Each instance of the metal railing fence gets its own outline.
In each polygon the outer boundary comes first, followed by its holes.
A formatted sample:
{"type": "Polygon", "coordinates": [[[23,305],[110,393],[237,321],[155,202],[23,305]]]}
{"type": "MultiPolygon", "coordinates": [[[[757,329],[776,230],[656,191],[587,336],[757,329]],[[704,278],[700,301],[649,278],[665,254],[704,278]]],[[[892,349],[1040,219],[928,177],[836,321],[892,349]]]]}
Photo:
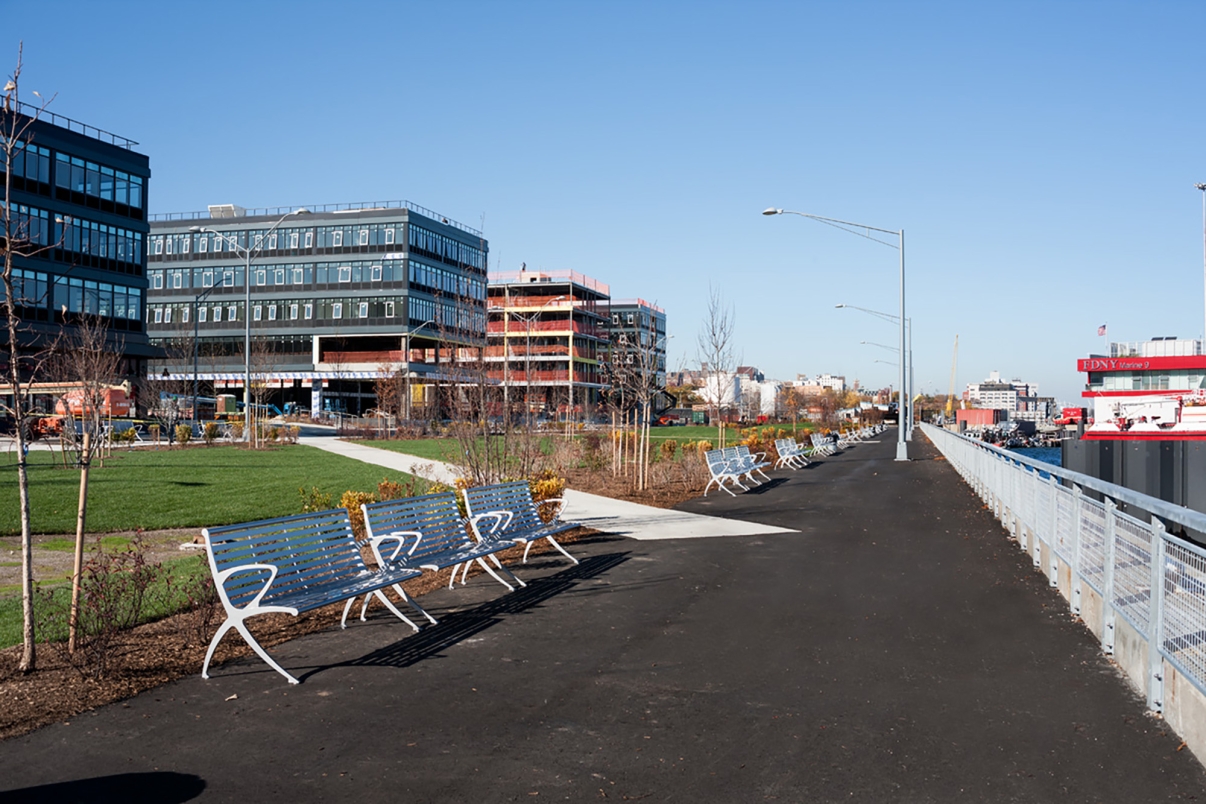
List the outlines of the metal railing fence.
{"type": "Polygon", "coordinates": [[[1034,460],[928,425],[921,425],[924,433],[988,506],[1054,587],[1060,585],[1060,562],[1068,568],[1068,595],[1072,612],[1080,616],[1085,586],[1097,594],[1102,604],[1098,631],[1104,653],[1114,654],[1117,617],[1121,617],[1147,644],[1146,678],[1134,679],[1146,691],[1149,708],[1160,713],[1164,704],[1164,661],[1170,664],[1206,696],[1206,550],[1172,534],[1169,530],[1206,532],[1206,515],[1111,483],[1034,460]],[[1149,522],[1121,510],[1123,506],[1149,513],[1149,522]],[[1086,490],[1102,496],[1100,501],[1085,494],[1086,490]]]}

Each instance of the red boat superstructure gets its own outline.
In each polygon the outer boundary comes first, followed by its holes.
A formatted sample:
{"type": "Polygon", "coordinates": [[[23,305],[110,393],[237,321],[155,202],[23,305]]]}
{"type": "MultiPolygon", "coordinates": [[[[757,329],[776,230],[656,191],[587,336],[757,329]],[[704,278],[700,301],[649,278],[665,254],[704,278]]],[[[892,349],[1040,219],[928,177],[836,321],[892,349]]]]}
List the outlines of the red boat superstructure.
{"type": "Polygon", "coordinates": [[[1086,390],[1081,395],[1092,402],[1092,419],[1082,438],[1090,440],[1206,440],[1206,358],[1201,341],[1157,338],[1139,343],[1111,343],[1109,356],[1094,355],[1078,361],[1078,370],[1087,374],[1086,390]]]}

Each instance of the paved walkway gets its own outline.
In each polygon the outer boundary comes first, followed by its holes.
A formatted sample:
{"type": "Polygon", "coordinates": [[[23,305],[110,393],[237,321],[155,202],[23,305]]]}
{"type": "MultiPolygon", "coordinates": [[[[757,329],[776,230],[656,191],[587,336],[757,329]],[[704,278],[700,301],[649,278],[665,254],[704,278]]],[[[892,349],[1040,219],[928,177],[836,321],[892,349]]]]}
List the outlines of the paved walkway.
{"type": "Polygon", "coordinates": [[[921,439],[909,463],[896,463],[890,435],[804,470],[773,473],[775,482],[733,499],[723,495],[689,502],[684,511],[770,525],[778,531],[743,537],[641,541],[602,534],[571,546],[581,566],[547,555],[517,570],[530,585],[510,595],[484,577],[423,599],[440,623],[413,635],[378,608],[368,622],[292,640],[271,652],[305,682],[292,688],[256,659],[218,666],[209,682],[195,676],[0,745],[0,801],[436,802],[566,801],[1153,802],[1206,798],[1206,772],[1163,722],[1152,718],[1083,628],[945,462],[921,439]]]}
{"type": "MultiPolygon", "coordinates": [[[[565,494],[566,508],[563,518],[612,534],[641,540],[695,538],[726,536],[744,536],[785,532],[789,529],[771,525],[648,506],[617,500],[568,488],[565,494]]],[[[322,436],[302,436],[300,443],[343,455],[347,457],[449,484],[455,481],[457,473],[447,464],[322,436]]],[[[712,492],[716,495],[728,496],[721,492],[712,492]]]]}

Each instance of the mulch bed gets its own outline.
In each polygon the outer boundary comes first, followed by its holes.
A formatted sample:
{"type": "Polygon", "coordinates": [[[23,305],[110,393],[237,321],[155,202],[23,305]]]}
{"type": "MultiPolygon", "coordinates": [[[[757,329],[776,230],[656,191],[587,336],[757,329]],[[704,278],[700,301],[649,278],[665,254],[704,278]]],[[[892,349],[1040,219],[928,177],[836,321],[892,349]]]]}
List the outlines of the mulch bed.
{"type": "MultiPolygon", "coordinates": [[[[14,737],[116,701],[200,671],[210,635],[221,620],[220,606],[204,640],[200,639],[196,612],[182,613],[129,631],[108,657],[108,671],[100,679],[90,676],[86,669],[73,666],[63,646],[38,644],[37,671],[26,675],[17,671],[23,647],[18,646],[0,650],[0,739],[14,737]]],[[[633,492],[628,478],[613,478],[610,474],[581,472],[568,475],[569,487],[590,488],[592,493],[664,508],[671,507],[700,493],[672,483],[644,492],[633,492]]],[[[296,637],[336,626],[342,614],[342,603],[297,616],[269,615],[255,618],[248,625],[266,649],[296,637]]],[[[253,654],[237,634],[227,635],[215,653],[214,665],[253,654]]],[[[414,598],[447,585],[449,570],[406,582],[403,587],[414,598]]],[[[562,543],[571,543],[593,531],[583,528],[558,537],[562,543]]],[[[502,560],[521,558],[523,548],[514,548],[499,555],[502,560]]],[[[533,555],[553,548],[542,542],[532,547],[533,555]]]]}

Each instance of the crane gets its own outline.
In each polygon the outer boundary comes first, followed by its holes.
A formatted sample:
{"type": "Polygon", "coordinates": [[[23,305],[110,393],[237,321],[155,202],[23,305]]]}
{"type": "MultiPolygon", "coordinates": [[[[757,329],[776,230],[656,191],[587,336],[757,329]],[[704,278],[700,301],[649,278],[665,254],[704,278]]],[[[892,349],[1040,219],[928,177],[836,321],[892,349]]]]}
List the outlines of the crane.
{"type": "Polygon", "coordinates": [[[955,382],[957,362],[958,346],[958,335],[956,334],[955,338],[951,372],[945,411],[945,418],[949,421],[953,414],[955,382]]]}

